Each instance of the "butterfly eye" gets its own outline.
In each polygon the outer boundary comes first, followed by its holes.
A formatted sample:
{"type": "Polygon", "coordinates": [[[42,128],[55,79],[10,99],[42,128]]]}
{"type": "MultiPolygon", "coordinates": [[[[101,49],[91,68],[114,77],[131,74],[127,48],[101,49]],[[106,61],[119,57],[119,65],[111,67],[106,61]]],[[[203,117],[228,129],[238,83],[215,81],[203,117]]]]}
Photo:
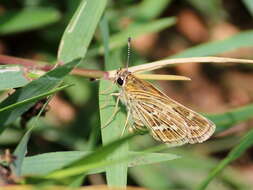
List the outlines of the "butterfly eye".
{"type": "Polygon", "coordinates": [[[122,78],[119,77],[117,80],[117,83],[121,86],[122,86],[124,82],[122,78]]]}

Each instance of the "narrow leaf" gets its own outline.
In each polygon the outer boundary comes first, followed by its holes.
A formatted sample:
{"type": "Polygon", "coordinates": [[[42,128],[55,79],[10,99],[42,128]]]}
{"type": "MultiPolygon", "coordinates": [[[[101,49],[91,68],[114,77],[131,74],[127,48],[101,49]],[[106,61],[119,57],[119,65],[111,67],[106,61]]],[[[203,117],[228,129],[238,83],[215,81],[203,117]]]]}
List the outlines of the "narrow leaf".
{"type": "Polygon", "coordinates": [[[100,1],[102,0],[82,0],[78,8],[70,22],[64,33],[59,47],[58,54],[58,60],[62,61],[67,62],[74,59],[78,57],[84,57],[86,53],[88,47],[94,34],[96,28],[107,2],[106,0],[100,1]]]}
{"type": "MultiPolygon", "coordinates": [[[[66,151],[64,152],[58,152],[46,153],[28,157],[25,157],[22,167],[22,175],[46,175],[53,171],[58,170],[67,166],[76,161],[89,154],[94,153],[94,150],[93,152],[89,151],[66,151]]],[[[161,162],[180,158],[180,156],[174,154],[164,153],[153,153],[148,151],[150,150],[145,150],[145,152],[133,152],[131,151],[128,156],[128,167],[132,167],[135,166],[161,162]]],[[[88,172],[90,173],[97,173],[104,172],[106,168],[101,168],[94,170],[88,172]]]]}
{"type": "Polygon", "coordinates": [[[24,161],[22,168],[22,175],[45,175],[58,169],[60,169],[73,162],[80,159],[86,155],[90,153],[91,152],[77,151],[66,151],[64,152],[56,152],[46,153],[28,157],[25,158],[24,161]]]}
{"type": "MultiPolygon", "coordinates": [[[[129,135],[114,141],[108,144],[103,147],[98,148],[97,150],[70,164],[60,170],[58,170],[47,175],[46,178],[60,179],[61,178],[69,177],[82,174],[96,168],[103,167],[114,164],[118,162],[122,161],[122,158],[114,161],[107,159],[106,160],[107,157],[130,139],[134,137],[137,134],[132,134],[130,135],[129,135]]],[[[127,158],[126,156],[125,159],[127,158]]]]}
{"type": "MultiPolygon", "coordinates": [[[[110,93],[115,92],[116,88],[111,85],[114,85],[110,82],[101,80],[99,88],[99,95],[100,117],[101,124],[102,130],[101,128],[102,138],[103,144],[106,144],[112,141],[121,137],[126,118],[125,119],[125,114],[120,111],[116,112],[115,107],[115,99],[111,95],[110,97],[110,93]],[[105,92],[109,94],[102,94],[105,92]],[[108,121],[110,122],[108,125],[108,121]]],[[[106,174],[107,184],[110,186],[126,186],[127,180],[127,167],[128,169],[127,163],[121,163],[111,166],[106,169],[106,174]]],[[[106,70],[118,68],[120,67],[120,60],[114,61],[110,60],[109,53],[109,34],[107,21],[105,16],[102,21],[100,26],[102,33],[104,42],[105,54],[105,64],[106,70]]],[[[114,152],[108,159],[117,160],[127,155],[128,153],[128,144],[126,143],[114,152]]]]}

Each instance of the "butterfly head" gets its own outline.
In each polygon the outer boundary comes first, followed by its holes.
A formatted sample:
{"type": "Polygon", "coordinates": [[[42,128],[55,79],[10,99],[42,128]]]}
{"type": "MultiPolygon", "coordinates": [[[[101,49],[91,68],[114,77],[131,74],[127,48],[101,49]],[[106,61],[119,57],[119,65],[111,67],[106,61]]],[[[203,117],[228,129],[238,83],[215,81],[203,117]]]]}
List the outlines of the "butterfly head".
{"type": "Polygon", "coordinates": [[[130,56],[130,47],[131,39],[129,36],[128,41],[128,49],[127,60],[126,67],[125,69],[121,69],[117,70],[116,77],[115,76],[115,81],[114,81],[118,86],[122,87],[126,84],[127,80],[127,77],[132,73],[128,71],[129,60],[130,56]]]}
{"type": "Polygon", "coordinates": [[[128,75],[132,72],[130,72],[126,69],[119,69],[116,74],[115,81],[115,83],[121,87],[123,87],[125,85],[128,75]]]}

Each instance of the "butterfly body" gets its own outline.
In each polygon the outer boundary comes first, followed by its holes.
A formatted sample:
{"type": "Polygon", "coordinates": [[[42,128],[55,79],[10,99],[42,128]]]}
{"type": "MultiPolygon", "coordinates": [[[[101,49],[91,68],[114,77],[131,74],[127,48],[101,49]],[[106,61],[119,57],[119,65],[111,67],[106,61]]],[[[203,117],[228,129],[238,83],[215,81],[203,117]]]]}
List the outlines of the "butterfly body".
{"type": "Polygon", "coordinates": [[[137,130],[143,130],[148,129],[153,137],[157,140],[172,145],[182,145],[188,143],[200,143],[208,139],[215,131],[215,125],[209,120],[197,113],[189,109],[168,97],[168,96],[159,90],[150,83],[140,79],[130,72],[125,69],[121,69],[117,71],[115,79],[116,82],[121,89],[119,97],[121,101],[125,104],[130,115],[130,118],[133,122],[132,129],[137,130]]]}

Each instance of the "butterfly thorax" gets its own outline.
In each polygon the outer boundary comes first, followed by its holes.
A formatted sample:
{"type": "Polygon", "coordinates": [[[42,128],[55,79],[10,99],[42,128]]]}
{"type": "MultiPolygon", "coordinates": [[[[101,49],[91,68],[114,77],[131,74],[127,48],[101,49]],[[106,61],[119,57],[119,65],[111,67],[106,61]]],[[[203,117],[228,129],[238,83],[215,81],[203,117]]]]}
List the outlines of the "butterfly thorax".
{"type": "Polygon", "coordinates": [[[116,76],[115,81],[120,88],[120,100],[121,100],[123,104],[127,105],[128,110],[131,106],[131,102],[133,102],[133,100],[136,100],[140,94],[151,94],[159,96],[167,96],[161,92],[157,89],[151,84],[150,83],[140,79],[135,76],[134,75],[134,74],[125,69],[121,69],[117,71],[117,75],[116,76]]]}
{"type": "Polygon", "coordinates": [[[143,91],[155,93],[159,93],[160,95],[164,95],[163,93],[159,91],[152,85],[150,83],[143,80],[139,79],[126,69],[120,69],[119,71],[118,69],[116,76],[115,81],[120,88],[127,93],[129,93],[135,91],[143,91]]]}

